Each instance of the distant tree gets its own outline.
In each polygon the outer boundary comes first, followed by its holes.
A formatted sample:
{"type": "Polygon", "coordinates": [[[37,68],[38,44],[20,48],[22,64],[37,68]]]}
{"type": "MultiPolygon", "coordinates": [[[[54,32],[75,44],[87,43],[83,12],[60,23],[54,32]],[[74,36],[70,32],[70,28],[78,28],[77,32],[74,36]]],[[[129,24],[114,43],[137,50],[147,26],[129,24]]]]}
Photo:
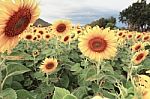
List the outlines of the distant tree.
{"type": "Polygon", "coordinates": [[[98,20],[98,24],[96,24],[100,26],[98,27],[105,27],[107,24],[107,19],[103,18],[101,18],[98,20]]]}
{"type": "Polygon", "coordinates": [[[108,28],[106,27],[110,27],[110,29],[113,29],[115,27],[113,23],[107,23],[108,24],[104,27],[108,28]]]}
{"type": "Polygon", "coordinates": [[[132,5],[125,9],[120,12],[119,19],[121,22],[127,24],[129,29],[131,29],[140,31],[144,31],[144,30],[149,28],[150,20],[149,22],[150,18],[150,4],[148,4],[147,5],[146,0],[140,0],[142,1],[138,1],[132,4],[132,5]]]}
{"type": "Polygon", "coordinates": [[[116,23],[116,18],[115,18],[111,16],[112,17],[108,18],[108,23],[111,23],[115,25],[116,23]]]}
{"type": "Polygon", "coordinates": [[[114,28],[116,23],[116,18],[115,18],[111,16],[110,18],[101,18],[92,22],[89,24],[87,24],[93,27],[97,25],[100,27],[105,27],[103,28],[108,27],[111,26],[109,27],[114,28]]]}

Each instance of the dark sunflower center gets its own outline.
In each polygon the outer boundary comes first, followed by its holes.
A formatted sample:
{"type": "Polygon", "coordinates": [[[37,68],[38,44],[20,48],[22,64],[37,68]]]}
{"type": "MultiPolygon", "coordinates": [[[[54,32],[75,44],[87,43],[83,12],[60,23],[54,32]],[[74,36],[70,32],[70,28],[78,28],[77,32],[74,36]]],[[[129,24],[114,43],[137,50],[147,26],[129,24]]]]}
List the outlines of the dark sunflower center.
{"type": "Polygon", "coordinates": [[[28,35],[27,34],[26,39],[32,39],[32,35],[28,35]]]}
{"type": "Polygon", "coordinates": [[[14,28],[16,29],[20,28],[24,23],[25,25],[25,23],[27,19],[26,17],[23,17],[19,19],[17,23],[16,21],[16,24],[14,28]]]}
{"type": "Polygon", "coordinates": [[[36,28],[35,30],[32,32],[36,32],[36,28]]]}
{"type": "Polygon", "coordinates": [[[67,35],[64,39],[64,41],[68,41],[69,37],[67,35]]]}
{"type": "Polygon", "coordinates": [[[121,36],[124,38],[125,38],[126,35],[121,36]]]}
{"type": "Polygon", "coordinates": [[[42,36],[44,33],[43,31],[39,31],[39,32],[42,36]]]}
{"type": "Polygon", "coordinates": [[[25,8],[20,8],[18,11],[13,13],[12,16],[11,15],[8,21],[7,20],[6,26],[4,30],[5,35],[9,37],[13,37],[19,35],[20,34],[26,29],[30,22],[31,18],[31,14],[30,9],[23,7],[25,8]]]}
{"type": "Polygon", "coordinates": [[[35,55],[39,54],[37,53],[39,52],[34,52],[35,55]]]}
{"type": "Polygon", "coordinates": [[[41,36],[39,35],[36,36],[39,38],[41,38],[41,36]]]}
{"type": "Polygon", "coordinates": [[[140,35],[138,35],[137,38],[138,39],[142,36],[140,35]]]}
{"type": "Polygon", "coordinates": [[[132,36],[133,35],[128,35],[128,38],[131,38],[132,36]]]}
{"type": "Polygon", "coordinates": [[[46,64],[46,69],[52,69],[54,67],[54,63],[50,62],[46,64]]]}
{"type": "Polygon", "coordinates": [[[33,40],[36,40],[37,38],[38,37],[34,37],[33,40]]]}
{"type": "Polygon", "coordinates": [[[143,38],[145,39],[143,40],[148,40],[149,38],[149,36],[147,36],[143,38]]]}
{"type": "Polygon", "coordinates": [[[122,32],[121,33],[120,31],[119,36],[122,36],[122,32]]]}
{"type": "Polygon", "coordinates": [[[89,47],[92,51],[96,52],[100,52],[99,53],[104,51],[106,49],[107,45],[106,39],[105,41],[104,39],[100,37],[96,37],[92,39],[89,41],[89,47]]]}
{"type": "Polygon", "coordinates": [[[76,32],[79,34],[82,32],[79,30],[76,32]]]}
{"type": "Polygon", "coordinates": [[[141,47],[141,45],[139,45],[135,47],[135,50],[139,50],[141,47]]]}
{"type": "Polygon", "coordinates": [[[57,32],[63,33],[61,32],[64,32],[66,29],[66,25],[62,23],[63,24],[59,24],[56,28],[57,32]]]}
{"type": "Polygon", "coordinates": [[[137,62],[138,61],[141,60],[144,56],[144,54],[142,53],[140,54],[136,57],[137,62]]]}
{"type": "Polygon", "coordinates": [[[50,38],[50,36],[48,35],[46,35],[46,38],[50,38]]]}

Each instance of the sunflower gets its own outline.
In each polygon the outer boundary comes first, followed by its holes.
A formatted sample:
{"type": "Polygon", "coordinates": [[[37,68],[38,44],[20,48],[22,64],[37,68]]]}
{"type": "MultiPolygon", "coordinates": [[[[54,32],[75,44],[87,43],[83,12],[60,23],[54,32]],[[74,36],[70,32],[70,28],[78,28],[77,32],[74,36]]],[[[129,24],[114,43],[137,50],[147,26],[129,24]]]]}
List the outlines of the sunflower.
{"type": "Polygon", "coordinates": [[[122,30],[121,32],[118,32],[117,34],[120,38],[123,34],[122,30]]]}
{"type": "Polygon", "coordinates": [[[53,35],[49,33],[46,33],[43,35],[43,39],[47,41],[49,41],[53,36],[53,35]]]}
{"type": "Polygon", "coordinates": [[[135,77],[134,78],[134,79],[136,86],[137,91],[141,93],[142,99],[149,99],[150,97],[150,77],[145,75],[139,75],[135,77]]]}
{"type": "Polygon", "coordinates": [[[110,58],[115,56],[117,51],[117,40],[115,34],[114,36],[114,32],[109,31],[108,33],[107,29],[105,32],[105,30],[97,29],[92,29],[92,30],[85,34],[79,37],[79,42],[78,46],[82,53],[86,56],[88,56],[88,57],[97,61],[104,59],[110,59],[110,58]]]}
{"type": "Polygon", "coordinates": [[[35,34],[33,37],[33,41],[37,41],[38,39],[38,38],[35,34]]]}
{"type": "Polygon", "coordinates": [[[52,26],[52,31],[56,36],[60,36],[64,35],[69,32],[72,28],[72,25],[70,21],[68,20],[58,20],[54,22],[52,26]]]}
{"type": "Polygon", "coordinates": [[[24,33],[24,37],[23,35],[24,40],[32,41],[34,36],[32,33],[24,33]]]}
{"type": "Polygon", "coordinates": [[[36,32],[36,33],[40,33],[42,35],[47,32],[45,30],[44,28],[38,28],[36,32]]]}
{"type": "Polygon", "coordinates": [[[150,77],[146,75],[137,75],[139,76],[135,77],[135,81],[136,83],[135,84],[139,87],[146,88],[150,88],[150,77]]]}
{"type": "Polygon", "coordinates": [[[39,23],[37,27],[39,27],[39,28],[43,26],[40,24],[39,23]]]}
{"type": "Polygon", "coordinates": [[[33,29],[33,33],[36,33],[37,32],[37,28],[36,27],[33,29]]]}
{"type": "Polygon", "coordinates": [[[143,34],[139,33],[136,33],[135,39],[138,40],[140,40],[142,38],[143,34]]]}
{"type": "Polygon", "coordinates": [[[19,40],[19,35],[27,28],[30,23],[32,23],[38,18],[39,14],[39,9],[37,4],[35,0],[1,0],[0,3],[0,14],[1,12],[0,21],[0,52],[5,52],[7,50],[11,50],[18,44],[19,40]]]}
{"type": "Polygon", "coordinates": [[[43,36],[39,33],[35,33],[35,37],[36,36],[38,41],[40,41],[41,40],[43,36]]]}
{"type": "Polygon", "coordinates": [[[85,27],[86,31],[88,31],[92,29],[92,27],[88,25],[85,27]]]}
{"type": "Polygon", "coordinates": [[[39,51],[38,50],[34,50],[32,53],[32,57],[33,56],[35,57],[39,55],[39,51]]]}
{"type": "Polygon", "coordinates": [[[76,29],[81,29],[81,26],[79,22],[76,26],[76,29]]]}
{"type": "Polygon", "coordinates": [[[41,72],[47,73],[51,73],[56,70],[56,68],[58,64],[57,60],[52,58],[46,58],[43,62],[41,66],[39,68],[43,71],[41,72]]]}
{"type": "Polygon", "coordinates": [[[134,33],[130,32],[128,33],[127,34],[127,39],[132,39],[133,35],[133,34],[134,33]]]}
{"type": "Polygon", "coordinates": [[[124,31],[119,31],[117,32],[118,42],[122,44],[125,43],[127,37],[127,33],[124,31]]]}
{"type": "Polygon", "coordinates": [[[142,51],[136,52],[132,59],[133,63],[136,64],[136,65],[141,63],[146,57],[149,53],[149,51],[148,50],[144,50],[142,51]]]}
{"type": "Polygon", "coordinates": [[[65,34],[67,35],[62,36],[60,41],[66,44],[70,42],[72,41],[70,40],[72,40],[70,35],[69,34],[65,34]]]}
{"type": "Polygon", "coordinates": [[[82,34],[82,29],[77,29],[76,32],[78,35],[81,34],[82,34]]]}
{"type": "Polygon", "coordinates": [[[148,41],[150,40],[150,36],[148,35],[144,35],[142,39],[142,41],[145,41],[143,42],[148,41]]]}
{"type": "Polygon", "coordinates": [[[138,51],[142,49],[144,49],[144,44],[142,42],[138,42],[134,44],[131,48],[132,51],[134,52],[138,51]]]}

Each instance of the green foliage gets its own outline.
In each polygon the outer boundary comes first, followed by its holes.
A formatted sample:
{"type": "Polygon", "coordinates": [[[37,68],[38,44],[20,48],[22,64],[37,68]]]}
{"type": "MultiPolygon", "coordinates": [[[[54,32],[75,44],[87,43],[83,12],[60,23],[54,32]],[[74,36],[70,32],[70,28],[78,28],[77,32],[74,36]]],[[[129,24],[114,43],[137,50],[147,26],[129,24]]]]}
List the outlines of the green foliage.
{"type": "Polygon", "coordinates": [[[55,87],[55,89],[54,94],[52,99],[77,99],[74,95],[70,94],[71,93],[67,90],[63,88],[55,87]]]}
{"type": "Polygon", "coordinates": [[[87,25],[89,25],[93,27],[97,25],[97,26],[105,28],[106,27],[110,27],[112,30],[115,26],[116,22],[116,18],[115,18],[111,16],[110,18],[101,18],[95,21],[94,21],[87,25]]]}
{"type": "Polygon", "coordinates": [[[16,90],[10,89],[12,88],[8,88],[4,90],[0,93],[0,99],[17,99],[17,95],[15,91],[16,90]]]}
{"type": "Polygon", "coordinates": [[[35,99],[31,93],[25,90],[21,89],[22,90],[18,90],[16,91],[17,95],[17,99],[35,99]]]}
{"type": "Polygon", "coordinates": [[[150,18],[149,20],[150,14],[150,3],[148,4],[147,5],[146,0],[140,2],[138,1],[136,2],[131,5],[127,8],[121,11],[120,14],[119,20],[124,23],[125,23],[129,26],[129,30],[130,29],[141,31],[148,30],[150,29],[150,18]]]}
{"type": "Polygon", "coordinates": [[[31,70],[26,67],[20,64],[16,63],[11,63],[13,64],[9,64],[7,67],[6,72],[7,70],[7,75],[8,77],[16,75],[22,74],[31,70]]]}
{"type": "Polygon", "coordinates": [[[74,95],[69,94],[67,95],[66,95],[62,98],[65,99],[77,99],[74,95]]]}
{"type": "MultiPolygon", "coordinates": [[[[1,92],[0,97],[2,97],[6,94],[5,89],[7,93],[8,88],[12,88],[11,90],[9,89],[11,94],[14,94],[17,99],[90,99],[96,95],[100,95],[104,97],[107,97],[111,99],[122,99],[120,98],[128,99],[132,99],[135,94],[133,85],[130,79],[127,80],[129,73],[136,75],[141,73],[145,73],[145,71],[150,69],[149,62],[149,57],[139,65],[135,66],[131,63],[131,59],[133,55],[129,47],[133,44],[129,43],[122,46],[118,46],[117,56],[109,60],[104,60],[99,63],[86,57],[82,54],[78,48],[78,41],[74,41],[69,44],[64,44],[60,42],[55,39],[53,39],[47,43],[43,40],[35,42],[27,42],[23,40],[20,43],[12,52],[10,56],[14,57],[18,56],[22,58],[17,60],[8,58],[3,62],[2,67],[2,71],[0,75],[1,80],[1,92]],[[42,72],[39,67],[42,63],[42,61],[46,58],[56,58],[58,61],[58,65],[55,71],[48,75],[42,72]],[[39,54],[35,56],[32,54],[35,50],[39,52],[39,54]],[[132,64],[134,68],[132,72],[130,72],[132,64]],[[97,66],[99,68],[99,72],[98,70],[97,66]],[[2,93],[5,93],[3,96],[2,93]],[[56,43],[58,44],[56,47],[56,43]]],[[[2,54],[6,57],[10,55],[2,54]]],[[[113,19],[109,21],[114,22],[113,19]]]]}

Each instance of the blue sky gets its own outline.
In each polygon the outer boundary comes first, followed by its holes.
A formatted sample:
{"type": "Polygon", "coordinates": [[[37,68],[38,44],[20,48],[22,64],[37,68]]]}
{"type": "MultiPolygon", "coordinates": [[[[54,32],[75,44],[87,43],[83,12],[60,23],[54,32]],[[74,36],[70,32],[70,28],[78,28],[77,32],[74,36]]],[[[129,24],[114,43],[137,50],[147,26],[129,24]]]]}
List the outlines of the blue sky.
{"type": "MultiPolygon", "coordinates": [[[[40,0],[41,13],[40,18],[41,18],[50,23],[58,19],[70,19],[73,23],[74,24],[80,23],[81,24],[85,24],[89,23],[94,20],[99,19],[101,17],[108,17],[113,16],[117,18],[119,14],[120,11],[126,8],[134,2],[138,1],[136,0],[40,0]]],[[[117,23],[117,25],[120,25],[120,23],[117,23]]],[[[150,2],[150,0],[147,1],[150,2]]]]}

